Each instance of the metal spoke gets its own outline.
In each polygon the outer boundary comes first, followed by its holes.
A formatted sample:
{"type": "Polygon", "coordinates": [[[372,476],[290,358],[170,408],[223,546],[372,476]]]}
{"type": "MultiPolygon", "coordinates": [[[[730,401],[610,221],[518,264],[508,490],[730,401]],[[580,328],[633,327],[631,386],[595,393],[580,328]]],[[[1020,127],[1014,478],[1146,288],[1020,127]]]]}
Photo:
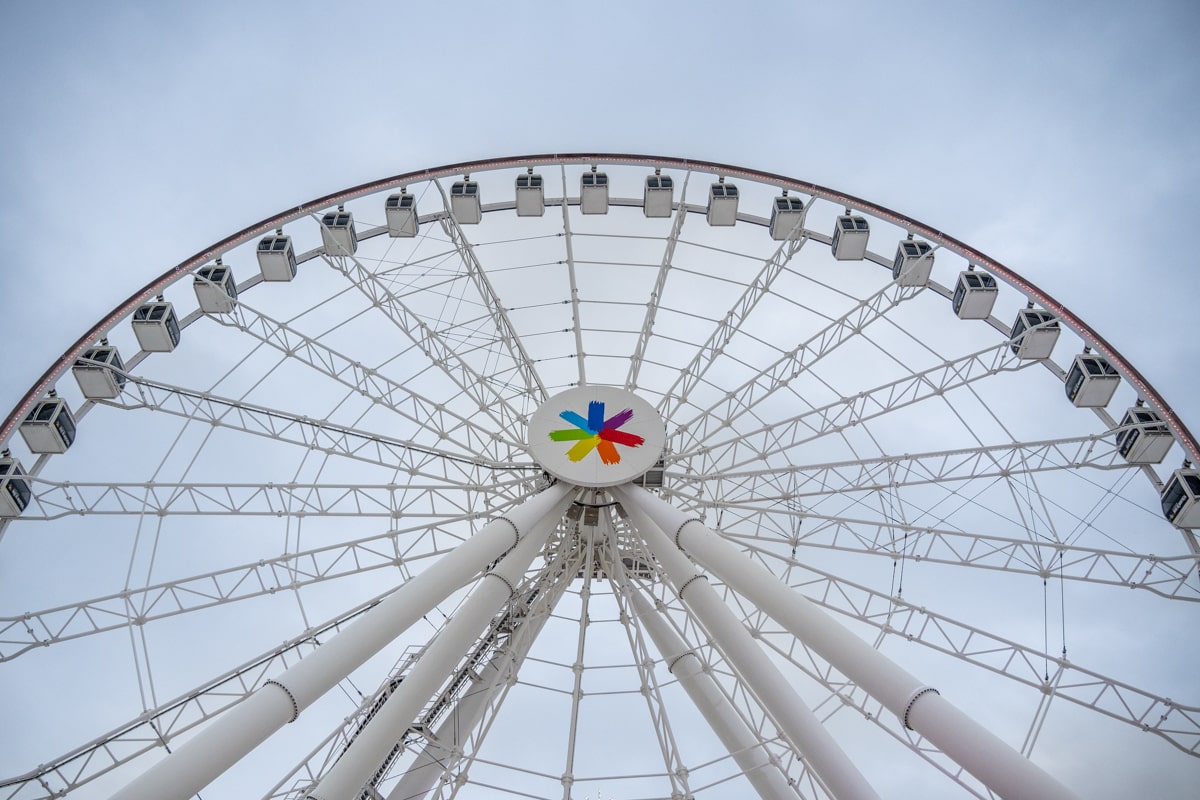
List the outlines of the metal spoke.
{"type": "MultiPolygon", "coordinates": [[[[726,427],[733,416],[746,412],[784,386],[801,373],[832,353],[849,339],[862,333],[865,328],[895,306],[916,295],[916,289],[891,284],[857,304],[854,308],[759,372],[755,377],[725,395],[719,403],[704,409],[678,427],[675,433],[678,451],[685,452],[695,443],[705,443],[710,436],[726,427]]],[[[690,393],[714,358],[719,355],[742,318],[769,289],[771,280],[778,275],[791,257],[807,239],[801,239],[778,252],[738,304],[721,323],[718,329],[681,375],[682,386],[674,411],[679,412],[690,393]]]]}
{"type": "Polygon", "coordinates": [[[675,462],[691,456],[702,456],[705,462],[697,468],[705,471],[710,463],[718,463],[734,469],[783,452],[824,435],[834,433],[887,413],[1003,372],[1016,372],[1038,363],[1031,360],[1020,360],[1013,354],[1008,343],[991,347],[897,380],[882,384],[853,396],[748,431],[742,437],[710,443],[708,438],[729,426],[729,418],[717,420],[705,428],[705,437],[694,436],[699,444],[676,456],[675,462]]]}
{"type": "Polygon", "coordinates": [[[690,170],[685,173],[681,193],[681,199],[677,206],[653,287],[650,294],[645,317],[630,361],[630,365],[625,384],[630,391],[637,388],[639,375],[646,349],[653,332],[667,278],[674,264],[674,255],[689,209],[685,202],[688,183],[692,174],[690,170]]]}
{"type": "Polygon", "coordinates": [[[133,483],[61,482],[38,478],[30,481],[33,491],[31,502],[41,513],[28,509],[22,519],[48,521],[76,515],[223,515],[289,517],[310,516],[409,519],[427,518],[445,520],[446,508],[462,510],[488,506],[494,498],[511,498],[526,493],[530,482],[519,473],[510,473],[512,477],[491,482],[486,487],[470,484],[435,483],[347,484],[326,483],[236,484],[147,482],[133,483]]]}
{"type": "Polygon", "coordinates": [[[441,195],[446,213],[438,219],[442,228],[456,248],[468,275],[482,300],[492,323],[492,329],[508,353],[523,384],[519,389],[519,395],[536,405],[546,399],[546,391],[521,340],[474,250],[454,215],[450,213],[449,200],[440,182],[435,179],[434,184],[441,195]]]}
{"type": "Polygon", "coordinates": [[[502,388],[497,382],[482,375],[462,358],[458,347],[446,340],[442,333],[404,303],[379,277],[369,270],[356,257],[331,253],[326,260],[334,269],[340,272],[376,307],[380,309],[402,333],[468,397],[491,419],[498,432],[508,432],[521,415],[511,404],[511,398],[517,395],[500,393],[502,388]]]}
{"type": "Polygon", "coordinates": [[[165,747],[175,738],[198,726],[239,702],[258,688],[275,672],[296,662],[300,656],[300,649],[306,645],[317,646],[322,636],[335,632],[383,599],[381,595],[359,605],[334,619],[283,644],[139,716],[103,735],[40,766],[35,771],[0,781],[0,796],[8,800],[60,797],[151,751],[165,747]]]}
{"type": "Polygon", "coordinates": [[[489,454],[492,460],[501,461],[509,457],[499,451],[500,438],[493,431],[439,403],[418,393],[413,385],[405,385],[391,379],[378,370],[360,363],[285,323],[276,321],[240,302],[232,315],[221,315],[215,319],[218,323],[236,328],[246,334],[300,361],[319,373],[327,376],[369,398],[421,428],[435,432],[456,431],[465,451],[489,454]]]}
{"type": "Polygon", "coordinates": [[[50,367],[0,426],[0,683],[9,686],[0,798],[254,795],[281,800],[336,794],[363,800],[626,797],[876,797],[902,776],[925,795],[1068,797],[1129,790],[1153,774],[1172,790],[1200,769],[1200,707],[1183,664],[1200,591],[1200,472],[1197,440],[1137,369],[1070,309],[1001,263],[940,231],[869,201],[782,175],[687,159],[582,152],[493,159],[395,175],[298,204],[215,243],[155,278],[94,325],[50,367]],[[1128,755],[1118,761],[1061,755],[1094,742],[1128,755]]]}
{"type": "MultiPolygon", "coordinates": [[[[1063,579],[1138,589],[1167,598],[1192,602],[1200,601],[1200,587],[1195,577],[1200,558],[1192,554],[1169,556],[1069,545],[1049,539],[1016,539],[991,534],[824,515],[780,509],[764,510],[746,509],[745,519],[760,521],[767,517],[793,517],[812,521],[800,534],[779,537],[774,544],[781,549],[808,548],[874,555],[894,559],[902,556],[916,560],[1042,576],[1050,574],[1063,579]]],[[[738,534],[731,528],[725,536],[751,547],[767,547],[762,536],[738,534]]]]}
{"type": "Polygon", "coordinates": [[[529,465],[496,463],[356,429],[260,406],[133,376],[129,377],[138,387],[138,397],[118,401],[102,400],[103,405],[126,410],[147,409],[206,423],[307,448],[383,466],[399,466],[413,475],[430,478],[446,478],[449,473],[462,480],[477,484],[488,470],[533,470],[529,465]],[[439,473],[423,469],[429,463],[447,471],[439,473]]]}
{"type": "Polygon", "coordinates": [[[406,570],[408,564],[439,557],[463,539],[463,533],[455,526],[477,518],[477,512],[469,511],[456,517],[444,516],[435,522],[293,553],[112,594],[57,607],[0,618],[0,661],[8,661],[28,651],[79,638],[229,603],[386,568],[406,570]]]}
{"type": "MultiPolygon", "coordinates": [[[[1185,705],[1077,665],[1064,658],[1036,650],[914,604],[809,566],[803,567],[817,576],[793,584],[818,605],[873,626],[886,633],[952,656],[1038,690],[1049,682],[1044,671],[1046,663],[1054,664],[1056,696],[1165,739],[1181,751],[1200,758],[1200,706],[1185,705]]],[[[761,548],[753,548],[767,558],[799,564],[792,559],[761,548]]],[[[761,634],[791,640],[790,635],[777,628],[762,628],[761,634]]]]}

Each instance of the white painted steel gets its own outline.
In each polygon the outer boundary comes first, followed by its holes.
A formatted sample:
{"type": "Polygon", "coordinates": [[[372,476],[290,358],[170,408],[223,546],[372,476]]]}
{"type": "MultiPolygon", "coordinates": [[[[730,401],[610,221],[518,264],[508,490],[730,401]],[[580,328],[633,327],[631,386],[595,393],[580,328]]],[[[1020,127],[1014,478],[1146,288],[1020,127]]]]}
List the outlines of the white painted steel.
{"type": "Polygon", "coordinates": [[[384,601],[250,697],[112,796],[112,800],[162,800],[191,797],[283,725],[295,719],[305,708],[499,555],[518,542],[534,523],[564,506],[571,487],[559,484],[529,499],[526,503],[495,520],[428,569],[405,583],[384,601]]]}
{"type": "Polygon", "coordinates": [[[641,592],[634,589],[629,595],[640,621],[649,633],[670,672],[675,676],[757,792],[765,800],[796,800],[797,795],[771,761],[770,756],[709,675],[702,660],[665,621],[641,592]]]}
{"type": "Polygon", "coordinates": [[[793,690],[786,679],[752,638],[742,623],[716,594],[707,579],[669,539],[647,512],[645,503],[640,500],[645,490],[626,485],[612,490],[632,516],[639,535],[666,573],[676,593],[698,620],[709,636],[792,744],[803,754],[820,780],[837,800],[855,800],[879,797],[827,730],[793,690]]]}
{"type": "MultiPolygon", "coordinates": [[[[1187,630],[1186,604],[1197,599],[1195,535],[1174,530],[1129,487],[1153,485],[1196,449],[1195,439],[1135,370],[1067,309],[1008,269],[946,235],[868,202],[785,177],[680,159],[570,153],[452,165],[377,181],[295,207],[212,246],[148,285],[88,332],[35,386],[0,428],[0,448],[56,380],[87,422],[72,452],[34,460],[30,509],[0,523],[10,542],[40,543],[81,525],[88,534],[133,524],[190,543],[180,559],[140,569],[150,545],[132,550],[126,583],[97,580],[70,591],[47,579],[29,595],[10,590],[0,621],[0,660],[63,665],[88,646],[122,665],[77,671],[69,684],[27,683],[70,703],[71,717],[48,724],[82,732],[58,757],[28,758],[0,775],[0,798],[88,797],[96,777],[123,780],[212,721],[242,719],[217,748],[247,749],[296,694],[274,683],[233,705],[294,655],[226,684],[215,679],[262,643],[236,650],[237,633],[279,636],[296,650],[309,646],[307,613],[341,620],[340,588],[380,598],[370,581],[405,582],[471,533],[472,521],[533,491],[540,469],[521,436],[540,398],[576,382],[638,390],[671,425],[659,492],[677,507],[715,520],[720,534],[831,611],[858,618],[897,658],[942,658],[928,673],[943,682],[976,675],[990,690],[969,707],[980,719],[1001,720],[988,706],[1037,707],[1022,748],[1044,756],[1063,705],[1135,738],[1180,750],[1177,770],[1194,769],[1200,752],[1200,714],[1190,688],[1161,686],[1152,665],[1177,663],[1175,648],[1134,624],[1122,628],[1106,657],[1150,643],[1144,669],[1091,657],[1078,632],[1143,603],[1161,603],[1144,617],[1163,630],[1187,630]],[[1062,370],[1053,358],[1022,361],[1007,341],[1015,294],[1060,318],[1072,354],[1089,345],[1113,361],[1121,375],[1119,409],[1136,402],[1163,414],[1161,438],[1147,432],[1122,463],[1108,411],[1079,413],[1061,396],[1062,370]],[[349,201],[361,219],[375,219],[384,194],[404,184],[435,193],[438,181],[475,172],[494,203],[479,207],[479,227],[462,227],[441,208],[426,214],[420,238],[391,240],[388,226],[361,229],[354,258],[341,243],[318,248],[321,213],[349,201]],[[178,302],[181,328],[200,323],[170,356],[132,352],[125,391],[80,398],[62,377],[81,351],[107,334],[132,344],[129,313],[162,293],[178,302]],[[235,312],[216,318],[188,309],[190,293],[165,291],[216,258],[253,264],[254,239],[286,226],[306,252],[266,277],[301,277],[291,286],[244,281],[235,312]],[[866,250],[863,263],[830,263],[828,221],[848,207],[869,216],[879,242],[912,233],[942,251],[926,286],[893,285],[890,259],[866,250]],[[561,218],[519,218],[506,185],[531,165],[562,170],[561,218]],[[733,228],[682,225],[707,210],[686,182],[694,171],[701,190],[720,174],[735,177],[747,192],[733,228]],[[1003,286],[962,325],[947,309],[955,272],[970,266],[995,274],[1003,286]],[[637,193],[648,167],[661,167],[682,185],[672,224],[643,218],[637,193]],[[568,180],[599,161],[612,174],[615,190],[609,215],[589,215],[566,190],[568,180]],[[808,218],[776,249],[763,215],[781,188],[804,196],[808,218]],[[214,535],[246,526],[262,540],[229,541],[229,559],[189,563],[211,550],[187,523],[214,535]],[[177,669],[159,644],[174,632],[205,646],[189,672],[177,669]],[[999,609],[1020,605],[1025,615],[994,613],[950,591],[995,580],[1002,590],[987,597],[999,609]],[[116,729],[89,700],[141,691],[116,729]],[[221,615],[249,616],[282,601],[289,612],[234,631],[221,615]],[[254,388],[204,374],[210,359],[225,358],[254,388]],[[241,302],[246,288],[282,321],[276,322],[241,302]],[[196,467],[160,472],[150,463],[191,457],[196,467]],[[1048,597],[1049,623],[1030,624],[1048,597]],[[358,301],[330,307],[341,291],[358,301]],[[1121,507],[1144,515],[1127,525],[1121,507]]],[[[649,704],[654,742],[637,707],[601,742],[590,681],[605,674],[570,635],[549,663],[568,671],[580,661],[574,707],[555,731],[580,746],[574,790],[643,797],[745,784],[730,758],[704,764],[653,696],[653,668],[639,645],[618,690],[649,704]],[[627,732],[642,735],[643,764],[604,758],[627,732]]],[[[987,791],[895,720],[960,732],[965,724],[918,682],[897,715],[811,666],[791,631],[739,599],[728,583],[716,588],[790,677],[822,692],[821,718],[894,736],[899,751],[858,763],[881,787],[893,766],[921,758],[970,795],[987,791]]],[[[622,522],[613,530],[602,491],[590,498],[611,549],[593,562],[610,578],[584,590],[598,618],[613,611],[623,571],[652,582],[656,566],[622,522]]],[[[767,733],[737,669],[701,643],[714,679],[790,779],[814,781],[795,748],[767,733]]],[[[539,773],[539,754],[496,767],[486,752],[460,754],[462,798],[539,773]]],[[[664,585],[647,587],[692,641],[704,642],[695,620],[664,585]]],[[[547,545],[547,557],[592,540],[566,522],[547,545]]],[[[61,703],[42,703],[13,728],[36,731],[61,703]]],[[[363,669],[342,686],[374,697],[377,677],[363,669]]],[[[536,796],[571,795],[554,773],[536,796]]],[[[569,622],[599,643],[587,609],[569,622]]],[[[307,711],[302,730],[340,728],[307,711]]],[[[255,773],[277,775],[263,747],[255,773]]],[[[946,746],[989,747],[962,735],[946,746]]],[[[398,760],[373,791],[398,779],[398,760]]],[[[205,775],[222,766],[196,760],[205,775]]],[[[58,563],[47,547],[39,563],[58,563]]]]}
{"type": "Polygon", "coordinates": [[[629,482],[648,471],[661,457],[666,434],[662,418],[654,407],[633,393],[612,387],[582,386],[568,389],[547,400],[532,414],[528,427],[528,441],[531,454],[543,469],[560,479],[582,487],[604,487],[629,482]],[[601,445],[575,439],[557,440],[552,438],[559,430],[575,436],[586,432],[582,427],[626,414],[632,415],[615,429],[621,433],[632,436],[634,444],[615,443],[610,445],[616,458],[612,463],[604,459],[601,445]],[[581,457],[572,454],[580,444],[592,444],[592,448],[581,457]],[[589,421],[593,411],[601,416],[601,420],[589,421]]]}
{"type": "Polygon", "coordinates": [[[472,680],[472,687],[458,701],[434,732],[432,737],[407,766],[400,779],[387,796],[387,800],[421,800],[439,780],[444,780],[463,755],[463,749],[471,733],[481,721],[488,707],[507,682],[515,678],[533,642],[541,631],[566,586],[565,579],[552,588],[554,595],[547,603],[545,613],[525,615],[518,644],[513,644],[511,640],[506,647],[497,651],[472,680]]]}
{"type": "Polygon", "coordinates": [[[1075,794],[1008,745],[953,706],[936,692],[839,624],[699,521],[636,486],[621,491],[624,502],[653,520],[662,530],[673,532],[678,547],[774,619],[895,714],[910,728],[920,733],[1004,798],[1076,798],[1075,794]]]}
{"type": "Polygon", "coordinates": [[[541,516],[521,513],[519,541],[481,580],[447,626],[442,629],[404,679],[331,769],[308,795],[315,800],[354,800],[416,717],[422,706],[445,680],[464,653],[468,651],[486,624],[513,595],[514,590],[561,516],[569,488],[561,484],[544,493],[550,502],[536,504],[541,516]]]}

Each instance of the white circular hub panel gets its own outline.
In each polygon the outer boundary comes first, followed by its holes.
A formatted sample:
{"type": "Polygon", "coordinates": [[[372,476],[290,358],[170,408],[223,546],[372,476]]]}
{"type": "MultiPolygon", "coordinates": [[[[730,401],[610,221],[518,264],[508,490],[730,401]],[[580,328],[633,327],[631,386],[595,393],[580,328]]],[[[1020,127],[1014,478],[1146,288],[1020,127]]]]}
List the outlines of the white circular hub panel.
{"type": "Polygon", "coordinates": [[[547,473],[565,482],[584,487],[596,488],[620,485],[641,476],[660,458],[665,441],[665,426],[661,417],[651,405],[632,393],[617,388],[581,386],[567,390],[549,399],[532,414],[528,431],[530,452],[547,473]]]}

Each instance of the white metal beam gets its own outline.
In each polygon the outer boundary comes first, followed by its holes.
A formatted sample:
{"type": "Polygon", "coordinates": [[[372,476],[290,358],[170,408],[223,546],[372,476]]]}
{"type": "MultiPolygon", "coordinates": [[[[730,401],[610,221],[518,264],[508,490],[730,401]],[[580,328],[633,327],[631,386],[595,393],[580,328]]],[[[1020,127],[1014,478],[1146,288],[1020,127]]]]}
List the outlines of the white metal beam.
{"type": "Polygon", "coordinates": [[[493,327],[512,361],[517,374],[521,376],[523,385],[518,395],[538,405],[547,398],[546,390],[521,340],[510,320],[508,314],[464,232],[450,208],[450,202],[440,181],[434,178],[433,183],[441,195],[447,213],[438,218],[442,228],[458,251],[469,278],[475,287],[493,323],[493,327]]]}
{"type": "Polygon", "coordinates": [[[679,203],[666,241],[666,245],[647,304],[647,311],[632,355],[624,388],[630,391],[636,390],[640,371],[647,346],[652,335],[666,280],[674,261],[674,255],[687,214],[686,193],[691,172],[689,169],[684,176],[679,203]]]}
{"type": "Polygon", "coordinates": [[[354,800],[416,719],[422,706],[454,670],[455,666],[503,604],[512,599],[529,566],[560,519],[568,487],[561,485],[547,491],[555,502],[540,504],[541,516],[527,516],[519,540],[482,578],[467,599],[429,645],[403,680],[353,740],[334,765],[307,795],[314,800],[354,800]]]}
{"type": "MultiPolygon", "coordinates": [[[[915,296],[920,289],[890,283],[882,289],[861,301],[840,317],[786,353],[736,389],[726,392],[721,400],[678,425],[676,450],[683,451],[693,442],[700,441],[713,432],[708,421],[726,421],[735,414],[749,410],[834,351],[900,303],[915,296]]],[[[668,394],[675,405],[668,404],[663,416],[669,419],[675,417],[686,402],[691,390],[701,379],[704,372],[728,342],[741,319],[769,289],[769,283],[759,286],[759,282],[773,280],[787,263],[785,258],[774,270],[766,270],[747,290],[737,308],[728,315],[676,382],[678,397],[668,394]],[[688,370],[698,370],[693,376],[688,370]]],[[[792,247],[778,251],[774,260],[785,254],[790,258],[792,249],[798,249],[807,238],[785,244],[792,247]]]]}
{"type": "Polygon", "coordinates": [[[611,490],[632,517],[637,531],[666,573],[679,597],[697,617],[711,639],[792,744],[805,757],[820,781],[837,800],[877,799],[878,795],[762,650],[689,559],[664,534],[661,525],[650,517],[641,496],[651,497],[644,490],[628,485],[611,490]]]}
{"type": "MultiPolygon", "coordinates": [[[[1016,358],[1007,341],[904,377],[748,431],[732,431],[729,426],[735,417],[701,416],[695,423],[697,429],[686,431],[696,444],[672,458],[670,463],[679,463],[688,458],[703,456],[704,462],[692,466],[693,470],[708,471],[708,464],[718,464],[723,469],[738,469],[831,433],[835,433],[886,413],[950,391],[1002,372],[1015,372],[1037,364],[1037,360],[1016,358]],[[722,431],[729,431],[730,435],[721,441],[709,443],[708,438],[722,431]]],[[[673,435],[677,437],[686,432],[681,429],[673,435]]]]}
{"type": "MultiPolygon", "coordinates": [[[[815,604],[876,628],[882,635],[892,635],[957,658],[1043,692],[1053,682],[1055,696],[1162,738],[1184,753],[1200,758],[1200,706],[1186,705],[1087,668],[1064,657],[1036,650],[966,623],[805,564],[804,568],[816,576],[793,585],[815,604]],[[1044,677],[1049,670],[1052,680],[1044,677]]],[[[790,632],[762,626],[763,637],[791,636],[790,632]]],[[[752,547],[761,556],[801,565],[780,555],[752,547]]]]}
{"type": "Polygon", "coordinates": [[[47,521],[69,516],[98,515],[204,516],[337,517],[412,519],[427,518],[448,522],[447,514],[477,508],[479,499],[526,493],[537,470],[531,465],[528,470],[514,471],[484,485],[441,481],[375,484],[353,484],[290,482],[280,483],[138,482],[97,482],[55,481],[37,477],[28,479],[32,493],[30,506],[21,514],[22,521],[47,521]]]}
{"type": "Polygon", "coordinates": [[[468,451],[486,453],[491,460],[504,460],[494,431],[418,393],[413,386],[393,380],[382,372],[354,360],[320,341],[302,333],[287,323],[278,321],[240,301],[233,313],[210,316],[217,323],[234,328],[308,366],[314,370],[375,401],[422,428],[438,432],[456,431],[456,436],[468,451]]]}
{"type": "Polygon", "coordinates": [[[529,585],[529,591],[536,591],[537,599],[534,605],[512,620],[518,627],[471,680],[473,685],[455,703],[453,709],[439,725],[423,749],[416,755],[387,796],[388,800],[418,800],[425,797],[438,781],[448,782],[464,758],[469,758],[467,748],[472,744],[477,752],[485,732],[478,729],[489,709],[496,710],[498,697],[515,678],[528,652],[558,603],[580,568],[579,554],[575,554],[572,559],[552,561],[529,585]]]}
{"type": "MultiPolygon", "coordinates": [[[[1200,602],[1200,587],[1195,576],[1200,557],[1192,554],[1163,556],[1147,553],[1070,545],[1050,539],[1020,539],[984,533],[818,514],[787,509],[750,509],[738,504],[696,504],[692,507],[718,507],[726,513],[725,536],[741,544],[780,557],[789,548],[823,549],[970,567],[1036,575],[1144,590],[1163,597],[1190,602],[1200,602]],[[772,540],[759,534],[738,534],[736,520],[756,520],[761,525],[773,517],[791,517],[805,520],[804,532],[772,540]]],[[[1131,534],[1128,539],[1146,541],[1146,537],[1131,534]]]]}
{"type": "Polygon", "coordinates": [[[638,619],[649,633],[669,671],[674,675],[761,798],[765,800],[796,800],[797,796],[758,739],[746,725],[706,671],[706,666],[694,649],[688,647],[652,606],[642,593],[634,589],[629,595],[638,619]]]}
{"type": "Polygon", "coordinates": [[[397,530],[351,541],[283,554],[218,570],[126,590],[47,609],[0,618],[0,661],[9,661],[33,649],[53,646],[62,642],[211,607],[379,569],[393,568],[403,571],[408,564],[442,556],[450,549],[436,542],[439,537],[453,543],[460,540],[463,532],[450,530],[455,523],[467,523],[477,515],[473,512],[434,523],[397,530]]]}
{"type": "Polygon", "coordinates": [[[283,725],[297,718],[301,711],[412,624],[473,575],[519,541],[532,525],[564,507],[571,487],[555,485],[485,526],[481,531],[408,582],[313,653],[271,681],[113,796],[113,800],[187,800],[283,725]]]}
{"type": "Polygon", "coordinates": [[[486,481],[493,470],[533,470],[531,464],[499,463],[458,452],[398,439],[289,413],[281,410],[175,386],[131,375],[129,380],[137,386],[136,393],[127,392],[119,399],[96,401],[102,405],[129,410],[144,408],[218,426],[394,469],[399,468],[412,475],[435,479],[451,479],[476,484],[486,481]],[[437,464],[441,472],[426,471],[429,463],[437,464]]]}
{"type": "Polygon", "coordinates": [[[640,488],[632,486],[620,493],[628,508],[636,508],[663,529],[674,532],[675,545],[761,609],[901,719],[905,726],[918,731],[1003,798],[1075,798],[1073,793],[1047,773],[940,696],[937,690],[924,684],[829,617],[761,565],[748,558],[701,523],[640,488]]]}

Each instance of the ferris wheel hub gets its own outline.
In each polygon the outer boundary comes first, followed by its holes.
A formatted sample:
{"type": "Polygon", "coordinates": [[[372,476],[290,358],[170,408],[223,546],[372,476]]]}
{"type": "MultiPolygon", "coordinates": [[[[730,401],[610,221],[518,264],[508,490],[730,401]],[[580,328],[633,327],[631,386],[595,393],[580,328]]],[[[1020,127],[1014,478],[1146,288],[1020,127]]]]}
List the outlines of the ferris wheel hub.
{"type": "Polygon", "coordinates": [[[612,387],[580,386],[565,391],[549,399],[533,413],[528,428],[528,445],[532,455],[545,471],[562,481],[582,487],[599,488],[622,485],[646,473],[660,458],[666,440],[665,423],[654,407],[634,393],[612,387]]]}

